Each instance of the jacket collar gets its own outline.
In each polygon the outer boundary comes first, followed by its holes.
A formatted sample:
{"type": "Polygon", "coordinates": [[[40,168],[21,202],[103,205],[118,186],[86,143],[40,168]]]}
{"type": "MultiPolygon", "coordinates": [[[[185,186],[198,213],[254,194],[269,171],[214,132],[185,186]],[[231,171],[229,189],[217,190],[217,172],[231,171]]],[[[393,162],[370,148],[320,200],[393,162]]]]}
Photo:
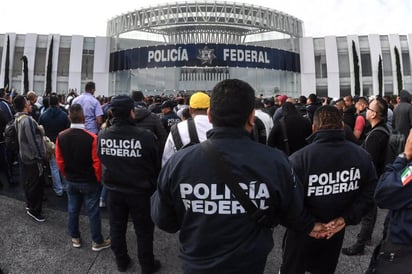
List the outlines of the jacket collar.
{"type": "Polygon", "coordinates": [[[306,139],[308,143],[331,141],[341,141],[345,140],[345,134],[343,129],[322,129],[324,130],[319,130],[314,133],[311,135],[306,139]]]}
{"type": "Polygon", "coordinates": [[[135,125],[135,122],[129,117],[125,119],[123,118],[122,118],[115,117],[111,119],[112,126],[113,125],[135,125]]]}
{"type": "Polygon", "coordinates": [[[226,127],[215,127],[213,128],[207,132],[207,138],[210,139],[235,138],[241,138],[248,137],[249,139],[249,134],[244,128],[226,127]]]}

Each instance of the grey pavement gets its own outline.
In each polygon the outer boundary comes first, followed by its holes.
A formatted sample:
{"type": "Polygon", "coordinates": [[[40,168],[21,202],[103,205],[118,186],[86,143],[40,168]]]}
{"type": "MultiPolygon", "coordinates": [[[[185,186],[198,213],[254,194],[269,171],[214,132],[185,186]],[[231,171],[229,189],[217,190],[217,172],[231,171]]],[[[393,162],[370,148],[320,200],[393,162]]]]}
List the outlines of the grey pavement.
{"type": "MultiPolygon", "coordinates": [[[[80,224],[83,243],[82,248],[73,248],[66,229],[67,213],[63,208],[57,206],[53,203],[54,195],[50,190],[46,192],[49,200],[45,202],[44,215],[47,220],[43,223],[38,223],[26,214],[24,201],[9,195],[5,195],[4,190],[0,192],[0,267],[4,273],[118,273],[112,252],[109,248],[98,252],[91,251],[91,241],[87,217],[82,214],[80,224]]],[[[162,274],[171,273],[181,273],[178,255],[178,234],[169,234],[156,229],[154,239],[154,246],[155,256],[162,262],[162,268],[158,273],[162,274]]],[[[373,248],[372,246],[366,248],[365,255],[353,257],[341,255],[336,273],[344,274],[349,273],[353,274],[364,273],[367,267],[373,248]]],[[[274,231],[275,248],[268,257],[265,273],[278,273],[281,257],[281,241],[284,231],[283,227],[278,226],[274,231]]],[[[127,241],[132,263],[129,273],[141,273],[137,258],[136,240],[132,223],[128,224],[127,241]]],[[[376,244],[381,236],[382,226],[385,211],[380,210],[372,244],[376,244]]],[[[354,242],[359,226],[347,228],[344,245],[345,246],[354,242]]],[[[102,228],[104,237],[109,234],[109,228],[107,214],[103,211],[102,228]]],[[[63,198],[60,198],[63,204],[67,201],[63,198]]]]}

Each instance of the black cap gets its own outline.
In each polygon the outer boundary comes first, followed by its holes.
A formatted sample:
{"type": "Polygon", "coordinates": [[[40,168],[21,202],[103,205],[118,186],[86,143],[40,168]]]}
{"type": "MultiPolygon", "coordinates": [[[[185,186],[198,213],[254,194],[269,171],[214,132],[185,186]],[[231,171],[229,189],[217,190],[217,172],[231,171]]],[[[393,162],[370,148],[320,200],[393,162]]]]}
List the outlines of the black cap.
{"type": "Polygon", "coordinates": [[[172,109],[175,105],[173,101],[167,100],[168,101],[164,101],[161,106],[162,110],[164,108],[170,108],[172,109]]]}
{"type": "Polygon", "coordinates": [[[110,105],[110,109],[112,110],[114,116],[116,116],[116,113],[129,113],[133,108],[134,110],[134,103],[132,99],[129,96],[125,95],[120,95],[112,98],[110,105]]]}

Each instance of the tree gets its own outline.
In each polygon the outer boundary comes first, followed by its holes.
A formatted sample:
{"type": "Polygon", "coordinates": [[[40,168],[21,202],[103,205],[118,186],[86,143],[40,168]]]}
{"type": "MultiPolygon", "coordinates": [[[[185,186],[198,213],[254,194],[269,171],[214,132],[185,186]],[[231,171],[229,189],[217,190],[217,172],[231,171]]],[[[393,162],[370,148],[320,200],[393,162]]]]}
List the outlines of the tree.
{"type": "Polygon", "coordinates": [[[28,94],[27,93],[29,89],[28,74],[28,60],[26,56],[22,56],[20,60],[22,61],[23,71],[23,88],[24,94],[28,94]]]}
{"type": "Polygon", "coordinates": [[[394,49],[395,53],[396,67],[397,78],[398,90],[399,93],[403,88],[403,82],[401,68],[400,61],[400,57],[399,52],[397,47],[395,45],[394,49]]]}
{"type": "Polygon", "coordinates": [[[379,95],[382,96],[383,96],[383,77],[382,60],[381,55],[379,55],[378,70],[378,81],[379,95]]]}
{"type": "Polygon", "coordinates": [[[53,50],[53,36],[50,43],[50,45],[48,55],[47,69],[46,72],[46,91],[45,89],[46,95],[50,95],[52,89],[51,85],[52,79],[52,68],[53,50]]]}
{"type": "Polygon", "coordinates": [[[352,39],[352,49],[353,57],[354,71],[355,83],[355,87],[354,89],[355,95],[360,95],[360,79],[359,70],[360,72],[359,65],[359,59],[354,41],[352,39]]]}
{"type": "Polygon", "coordinates": [[[7,37],[6,55],[5,64],[5,68],[4,85],[5,89],[8,90],[9,88],[9,75],[10,57],[10,40],[8,35],[7,37]]]}

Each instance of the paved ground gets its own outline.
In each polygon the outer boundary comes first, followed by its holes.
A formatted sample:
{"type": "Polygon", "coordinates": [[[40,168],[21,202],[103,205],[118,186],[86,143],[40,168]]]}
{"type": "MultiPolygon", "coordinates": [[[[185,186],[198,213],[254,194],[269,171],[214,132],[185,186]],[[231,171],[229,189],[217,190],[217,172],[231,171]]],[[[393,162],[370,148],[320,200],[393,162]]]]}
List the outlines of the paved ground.
{"type": "MultiPolygon", "coordinates": [[[[39,224],[26,215],[21,186],[11,188],[4,186],[0,191],[0,267],[4,273],[117,273],[114,257],[110,249],[97,252],[91,251],[91,242],[87,217],[81,216],[81,229],[83,241],[83,247],[78,249],[72,248],[66,227],[67,213],[65,212],[66,198],[57,198],[49,187],[46,191],[47,200],[44,204],[44,215],[47,221],[39,224]]],[[[154,246],[156,256],[162,263],[160,274],[181,273],[178,257],[178,234],[172,235],[156,229],[154,246]]],[[[367,247],[365,255],[354,257],[341,256],[336,273],[343,274],[359,274],[365,272],[373,247],[367,247]]],[[[285,228],[277,227],[274,231],[275,248],[269,256],[265,273],[277,273],[281,258],[280,243],[285,228]]],[[[133,261],[129,273],[141,273],[137,260],[136,242],[131,222],[128,229],[127,238],[130,254],[133,261]]],[[[347,228],[344,246],[353,242],[359,229],[359,226],[347,228]]],[[[380,236],[384,212],[380,210],[375,233],[373,237],[373,244],[377,243],[380,236]]],[[[109,228],[106,211],[103,211],[103,219],[102,223],[103,235],[108,235],[109,228]]]]}

